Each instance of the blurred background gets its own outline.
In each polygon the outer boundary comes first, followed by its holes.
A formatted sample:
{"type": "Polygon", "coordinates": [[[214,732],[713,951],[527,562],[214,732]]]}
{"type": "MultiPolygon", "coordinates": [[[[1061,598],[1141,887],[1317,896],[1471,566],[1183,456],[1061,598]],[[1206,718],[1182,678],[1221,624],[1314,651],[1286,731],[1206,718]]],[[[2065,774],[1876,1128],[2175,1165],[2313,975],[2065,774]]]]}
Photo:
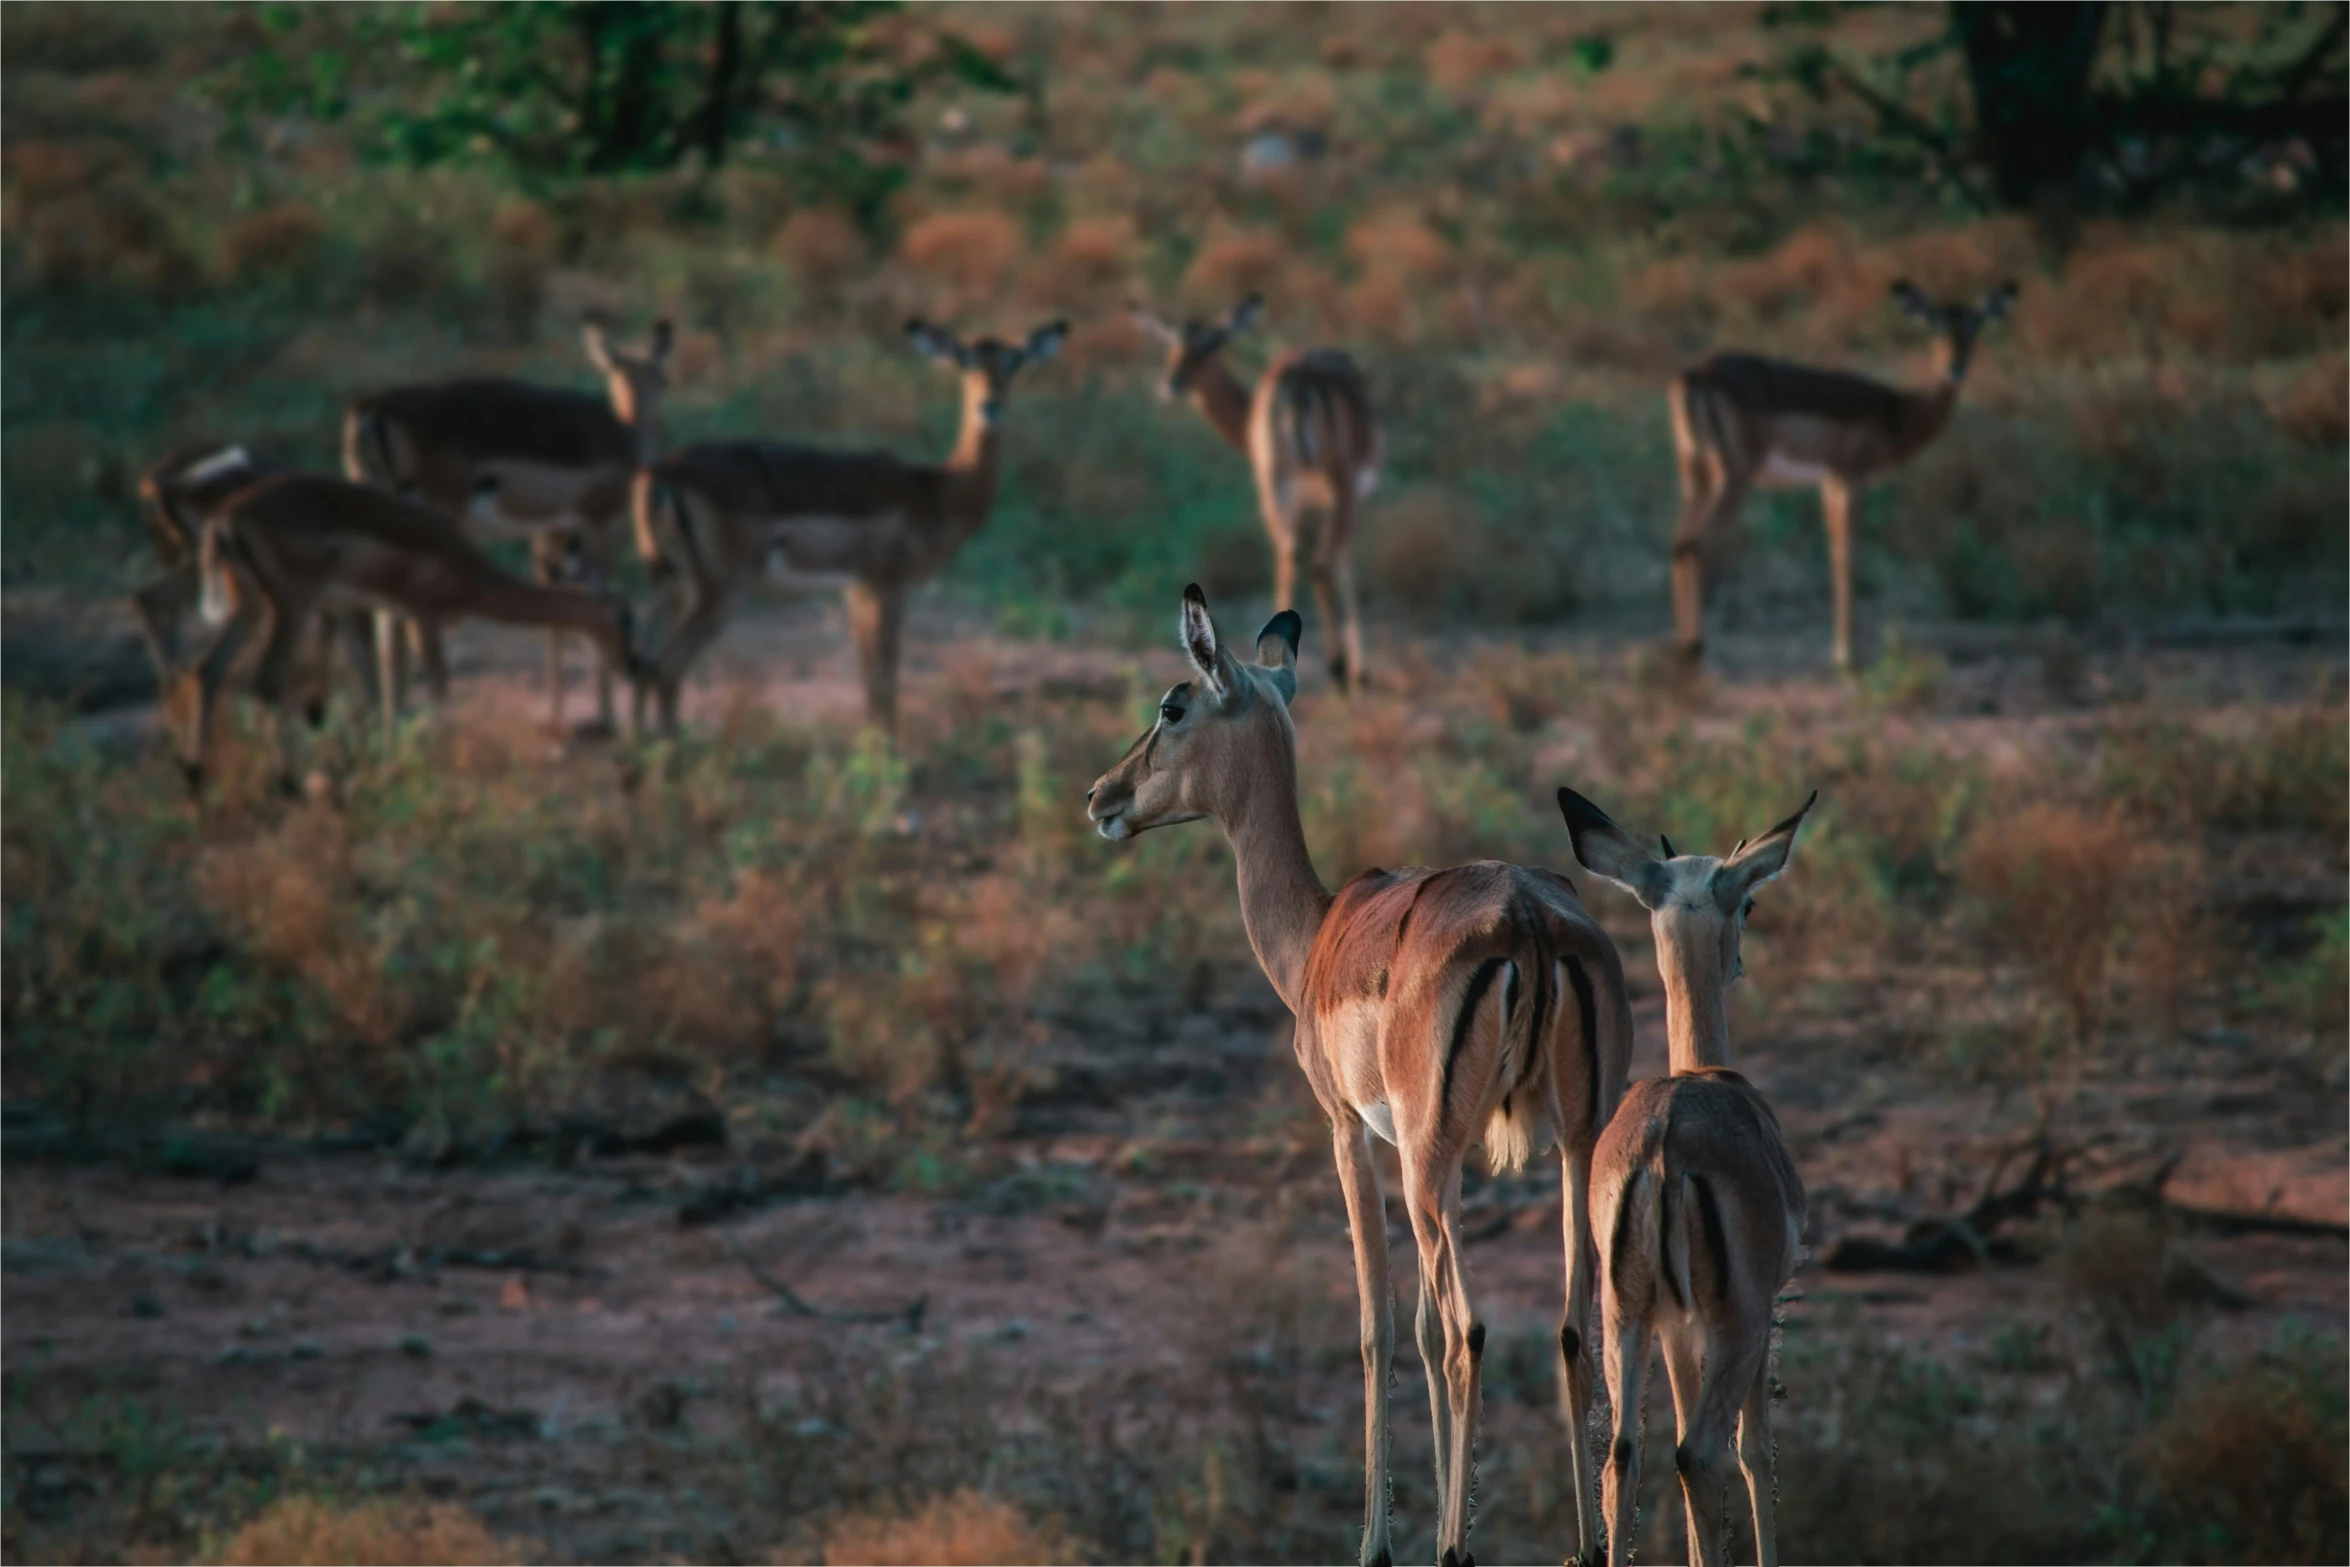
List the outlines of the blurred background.
{"type": "MultiPolygon", "coordinates": [[[[1550,794],[1570,782],[1632,825],[1717,854],[1821,788],[1823,811],[1756,923],[1732,1024],[1740,1058],[1780,1108],[1813,1195],[1812,1246],[1782,1365],[1781,1536],[1793,1559],[2341,1561],[2345,1550],[2345,573],[2348,569],[2344,6],[2046,6],[49,5],[0,11],[0,579],[5,581],[5,1544],[25,1559],[1278,1560],[1353,1550],[1361,1464],[1352,1276],[1326,1140],[1239,926],[1227,850],[1204,825],[1107,847],[1084,831],[1081,798],[1177,676],[1175,595],[1197,579],[1235,636],[1266,613],[1270,563],[1246,468],[1193,410],[1157,399],[1163,357],[1125,305],[1210,317],[1261,291],[1265,324],[1226,353],[1249,379],[1276,347],[1343,346],[1363,366],[1390,442],[1359,542],[1375,687],[1350,703],[1328,690],[1311,620],[1299,728],[1308,835],[1324,875],[1491,855],[1574,870],[1550,794]],[[956,428],[953,383],[903,345],[909,314],[1008,338],[1065,315],[1071,338],[1013,392],[993,515],[913,611],[900,743],[863,733],[843,613],[830,599],[763,603],[694,673],[682,740],[598,746],[536,733],[535,637],[483,628],[455,639],[457,694],[382,746],[354,698],[312,742],[331,789],[278,800],[260,719],[232,712],[212,806],[184,804],[124,594],[153,575],[132,491],[143,466],[186,442],[239,441],[331,469],[350,396],[462,373],[593,388],[578,328],[677,325],[663,440],[757,435],[943,456],[956,428]],[[1861,675],[1829,674],[1826,553],[1811,492],[1750,497],[1722,565],[1704,682],[1661,660],[1676,492],[1664,383],[1716,347],[1922,381],[1926,334],[1887,302],[1899,277],[1952,299],[2018,280],[1943,437],[1867,495],[1858,532],[1861,675]]],[[[1470,1175],[1472,1278],[1493,1319],[1479,1551],[1560,1555],[1574,1527],[1550,1388],[1559,1274],[1556,1180],[1470,1175]]],[[[1428,1443],[1408,1348],[1397,1408],[1399,1550],[1431,1533],[1428,1443]]],[[[1662,1067],[1646,921],[1590,884],[1642,1002],[1640,1071],[1662,1067]]],[[[1643,1552],[1680,1549],[1658,1400],[1643,1552]]]]}

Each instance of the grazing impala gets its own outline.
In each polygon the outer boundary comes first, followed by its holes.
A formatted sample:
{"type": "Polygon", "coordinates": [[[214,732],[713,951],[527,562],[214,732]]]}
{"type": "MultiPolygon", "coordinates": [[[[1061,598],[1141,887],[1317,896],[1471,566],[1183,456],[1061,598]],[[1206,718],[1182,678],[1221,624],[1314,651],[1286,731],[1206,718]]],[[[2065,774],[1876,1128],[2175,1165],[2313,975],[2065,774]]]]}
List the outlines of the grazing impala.
{"type": "Polygon", "coordinates": [[[1720,353],[1676,378],[1668,392],[1683,506],[1671,557],[1676,642],[1693,662],[1702,655],[1705,582],[1724,533],[1749,489],[1819,486],[1829,547],[1833,600],[1835,661],[1841,669],[1851,665],[1851,532],[1857,491],[1910,459],[1938,436],[1949,422],[1981,328],[2008,312],[2016,285],[2005,283],[1975,304],[1935,304],[1905,280],[1891,290],[1899,307],[1934,329],[1935,379],[1928,387],[1904,391],[1867,378],[1745,354],[1720,353]]]}
{"type": "Polygon", "coordinates": [[[164,575],[132,594],[132,604],[157,673],[159,688],[169,684],[179,663],[178,634],[181,618],[196,605],[199,589],[198,559],[203,515],[239,490],[284,470],[281,464],[250,446],[207,443],[173,451],[143,472],[137,486],[142,518],[164,575]]]}
{"type": "Polygon", "coordinates": [[[956,369],[963,387],[958,443],[942,464],[920,464],[881,451],[840,451],[778,441],[708,441],[671,453],[640,479],[634,510],[638,550],[652,571],[675,578],[677,604],[649,671],[666,730],[676,728],[678,687],[686,671],[761,580],[799,591],[843,590],[872,724],[893,731],[905,599],[913,587],[939,574],[985,522],[993,506],[1000,467],[999,426],[1013,380],[1024,365],[1052,357],[1068,330],[1065,321],[1040,326],[1017,346],[989,337],[967,344],[946,329],[915,318],[906,327],[915,350],[956,369]]]}
{"type": "Polygon", "coordinates": [[[1179,634],[1196,676],[1164,694],[1154,725],[1088,793],[1089,816],[1102,836],[1117,841],[1158,826],[1212,817],[1234,847],[1243,922],[1263,970],[1296,1018],[1295,1053],[1331,1127],[1355,1254],[1366,1399],[1366,1508],[1361,1561],[1390,1561],[1388,1399],[1393,1339],[1385,1212],[1369,1138],[1394,1144],[1420,1263],[1419,1350],[1428,1372],[1436,1448],[1439,1555],[1445,1564],[1466,1563],[1484,1330],[1467,1295],[1459,1211],[1462,1165],[1470,1144],[1481,1143],[1495,1169],[1515,1169],[1552,1145],[1561,1150],[1566,1286],[1561,1385],[1582,1550],[1597,1549],[1583,1427],[1593,1381],[1588,1319],[1595,1259],[1585,1209],[1593,1144],[1624,1090],[1632,1031],[1619,955],[1564,877],[1491,861],[1438,871],[1364,871],[1332,897],[1313,868],[1300,825],[1292,702],[1300,624],[1294,610],[1275,614],[1246,664],[1224,646],[1196,584],[1185,591],[1179,634]]]}
{"type": "Polygon", "coordinates": [[[1356,508],[1374,490],[1385,451],[1385,437],[1359,369],[1343,351],[1323,349],[1278,354],[1248,392],[1218,356],[1226,343],[1255,324],[1262,311],[1262,298],[1252,294],[1220,322],[1190,320],[1177,327],[1138,305],[1130,307],[1134,321],[1168,348],[1163,393],[1188,398],[1252,467],[1263,522],[1274,553],[1274,609],[1293,608],[1296,573],[1302,557],[1328,639],[1331,676],[1343,692],[1361,684],[1365,674],[1353,548],[1356,508]],[[1321,527],[1309,537],[1302,515],[1310,506],[1322,512],[1321,527]]]}
{"type": "MultiPolygon", "coordinates": [[[[624,607],[573,588],[536,586],[504,572],[439,512],[366,487],[323,475],[287,474],[242,490],[208,515],[200,542],[201,599],[204,619],[222,630],[210,650],[175,682],[167,700],[178,731],[180,758],[192,794],[200,791],[208,729],[223,683],[249,638],[258,630],[267,636],[253,680],[254,695],[281,711],[281,762],[287,679],[301,629],[315,612],[374,611],[381,627],[389,616],[409,616],[436,630],[445,621],[475,617],[588,635],[609,665],[634,673],[624,607]]],[[[396,715],[393,683],[387,676],[382,689],[387,734],[396,715]]]]}
{"type": "Polygon", "coordinates": [[[1634,896],[1649,912],[1665,993],[1670,1075],[1633,1084],[1600,1138],[1593,1157],[1591,1215],[1598,1241],[1607,1384],[1616,1426],[1604,1482],[1611,1565],[1629,1563],[1636,1510],[1642,1385],[1653,1335],[1661,1336],[1674,1405],[1691,1563],[1710,1567],[1724,1562],[1725,1461],[1733,1422],[1762,1567],[1776,1567],[1769,1368],[1774,1300],[1798,1263],[1806,1213],[1805,1192],[1769,1103],[1728,1065],[1727,988],[1742,972],[1739,948],[1754,889],[1782,872],[1811,803],[1725,859],[1650,853],[1588,800],[1563,787],[1558,796],[1579,862],[1634,896]]]}
{"type": "MultiPolygon", "coordinates": [[[[608,383],[606,396],[504,380],[474,380],[394,389],[358,399],[347,409],[342,440],[345,477],[434,507],[463,522],[478,539],[529,538],[537,578],[543,587],[566,573],[574,547],[589,583],[600,585],[609,571],[635,473],[658,457],[658,414],[673,334],[663,320],[642,354],[618,350],[593,323],[583,330],[584,352],[608,383]]],[[[546,671],[550,727],[561,727],[565,692],[560,632],[547,632],[546,671]]],[[[597,677],[598,727],[609,731],[613,720],[611,666],[597,677]]],[[[437,692],[445,685],[437,643],[425,644],[426,671],[437,692]]]]}

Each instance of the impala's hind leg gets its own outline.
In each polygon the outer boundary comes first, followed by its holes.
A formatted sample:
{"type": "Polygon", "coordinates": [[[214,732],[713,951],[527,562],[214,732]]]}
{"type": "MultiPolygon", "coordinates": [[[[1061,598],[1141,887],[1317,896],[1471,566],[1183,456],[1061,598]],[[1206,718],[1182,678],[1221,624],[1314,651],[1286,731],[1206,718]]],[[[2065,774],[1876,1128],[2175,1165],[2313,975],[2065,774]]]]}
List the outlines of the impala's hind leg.
{"type": "Polygon", "coordinates": [[[1421,1347],[1431,1387],[1432,1412],[1439,1416],[1436,1427],[1440,1504],[1437,1539],[1441,1567],[1466,1567],[1473,1562],[1468,1543],[1472,1522],[1475,1446],[1485,1328],[1476,1318],[1466,1285],[1459,1217],[1461,1151],[1457,1150],[1438,1169],[1409,1159],[1404,1172],[1405,1196],[1420,1256],[1422,1297],[1421,1347]]]}
{"type": "Polygon", "coordinates": [[[1365,1387],[1365,1511],[1359,1558],[1365,1567],[1383,1567],[1393,1559],[1390,1531],[1390,1457],[1388,1404],[1393,1362],[1394,1324],[1385,1211],[1364,1125],[1352,1120],[1334,1123],[1335,1154],[1347,1209],[1356,1267],[1360,1313],[1360,1337],[1365,1387]]]}
{"type": "Polygon", "coordinates": [[[1775,1534],[1775,1460],[1772,1448],[1770,1409],[1772,1398],[1772,1380],[1766,1354],[1765,1363],[1749,1387],[1738,1425],[1738,1458],[1750,1495],[1759,1567],[1779,1567],[1775,1534]]]}
{"type": "Polygon", "coordinates": [[[1590,1342],[1591,1308],[1597,1257],[1588,1234],[1589,1151],[1566,1150],[1562,1158],[1562,1211],[1566,1265],[1565,1311],[1560,1331],[1560,1409],[1566,1432],[1578,1534],[1578,1563],[1597,1563],[1600,1537],[1588,1446],[1595,1363],[1590,1342]]]}

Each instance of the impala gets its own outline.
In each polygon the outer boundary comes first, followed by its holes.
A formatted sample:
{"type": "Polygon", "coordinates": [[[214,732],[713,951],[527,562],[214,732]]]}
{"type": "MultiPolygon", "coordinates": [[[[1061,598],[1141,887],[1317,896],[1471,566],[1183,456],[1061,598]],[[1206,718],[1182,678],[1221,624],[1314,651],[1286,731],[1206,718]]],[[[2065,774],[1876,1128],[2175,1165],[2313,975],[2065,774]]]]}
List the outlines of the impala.
{"type": "Polygon", "coordinates": [[[915,350],[956,370],[963,393],[959,440],[942,464],[914,463],[881,451],[841,451],[792,443],[748,440],[701,443],[670,453],[639,479],[635,509],[637,546],[649,569],[673,582],[677,603],[648,675],[668,730],[676,729],[678,687],[688,669],[761,580],[792,591],[843,590],[872,723],[893,731],[905,602],[912,587],[939,574],[986,521],[996,495],[1001,459],[999,427],[1013,380],[1025,365],[1052,357],[1068,330],[1061,320],[1037,328],[1019,345],[989,337],[967,344],[946,329],[915,318],[905,328],[915,350]]]}
{"type": "Polygon", "coordinates": [[[1670,1075],[1633,1084],[1600,1137],[1593,1156],[1591,1214],[1598,1245],[1607,1384],[1616,1432],[1603,1476],[1610,1563],[1629,1562],[1636,1511],[1642,1386],[1653,1335],[1661,1338],[1673,1400],[1691,1563],[1715,1567],[1724,1561],[1725,1460],[1733,1421],[1762,1567],[1776,1564],[1769,1369],[1774,1300],[1797,1266],[1806,1214],[1805,1192],[1773,1112],[1764,1097],[1728,1065],[1727,987],[1743,973],[1740,947],[1755,888],[1781,873],[1812,803],[1724,859],[1650,852],[1583,796],[1562,787],[1559,798],[1578,861],[1636,898],[1649,913],[1665,995],[1670,1075]]]}
{"type": "Polygon", "coordinates": [[[1332,897],[1313,868],[1300,825],[1292,703],[1301,624],[1293,610],[1279,611],[1258,635],[1253,662],[1243,663],[1221,641],[1197,585],[1185,589],[1179,636],[1196,676],[1164,694],[1153,726],[1088,793],[1089,817],[1103,837],[1118,841],[1152,828],[1209,817],[1222,825],[1234,850],[1243,923],[1262,969],[1296,1018],[1295,1053],[1331,1128],[1355,1255],[1366,1406],[1365,1564],[1390,1561],[1388,1397],[1394,1334],[1385,1214],[1370,1138],[1395,1145],[1420,1264],[1419,1349],[1428,1373],[1436,1447],[1437,1539],[1442,1563],[1466,1563],[1484,1325],[1476,1318],[1465,1283],[1459,1195],[1466,1150],[1480,1142],[1495,1169],[1515,1169],[1552,1146],[1561,1150],[1566,1289],[1560,1385],[1583,1550],[1597,1544],[1583,1425],[1593,1383],[1589,1323],[1594,1255],[1585,1211],[1593,1144],[1622,1094],[1633,1033],[1619,955],[1562,876],[1490,861],[1444,870],[1364,871],[1332,897]]]}
{"type": "Polygon", "coordinates": [[[164,574],[130,596],[161,687],[168,686],[179,664],[178,636],[181,619],[197,602],[199,587],[198,555],[204,514],[241,489],[284,470],[275,460],[249,446],[207,443],[173,451],[143,472],[137,484],[142,519],[164,574]]]}
{"type": "MultiPolygon", "coordinates": [[[[506,380],[473,380],[393,389],[356,399],[347,410],[342,434],[345,477],[438,508],[482,539],[527,538],[541,586],[570,573],[575,562],[592,584],[601,585],[610,569],[635,474],[658,457],[658,415],[673,335],[663,320],[642,353],[619,350],[592,323],[583,329],[584,353],[608,383],[605,396],[506,380]]],[[[550,627],[545,644],[549,726],[560,730],[565,698],[560,632],[550,627]]],[[[597,676],[598,728],[609,731],[613,721],[612,667],[604,664],[597,676]]],[[[436,695],[446,687],[439,645],[427,639],[421,653],[436,695]]]]}
{"type": "Polygon", "coordinates": [[[1262,311],[1262,298],[1252,294],[1220,321],[1188,320],[1179,328],[1138,305],[1129,307],[1135,321],[1168,349],[1162,393],[1193,402],[1220,436],[1249,462],[1274,556],[1274,609],[1293,608],[1296,574],[1302,559],[1330,645],[1330,672],[1342,691],[1361,685],[1365,675],[1357,584],[1353,555],[1356,509],[1375,489],[1386,441],[1360,371],[1342,350],[1322,349],[1277,354],[1250,392],[1218,356],[1226,342],[1255,325],[1262,311]],[[1318,531],[1303,526],[1309,507],[1322,513],[1318,531]]]}
{"type": "Polygon", "coordinates": [[[1934,330],[1934,380],[1926,387],[1903,390],[1861,376],[1740,353],[1719,353],[1673,380],[1668,393],[1683,507],[1672,547],[1672,591],[1677,643],[1691,661],[1701,658],[1706,578],[1723,536],[1749,489],[1819,487],[1830,555],[1836,665],[1851,665],[1851,534],[1855,496],[1863,486],[1911,459],[1947,427],[1982,327],[2008,312],[2016,286],[2006,282],[1974,304],[1935,304],[1905,280],[1892,285],[1895,303],[1934,330]]]}
{"type": "MultiPolygon", "coordinates": [[[[266,637],[252,684],[255,696],[280,712],[280,759],[284,762],[288,675],[302,628],[314,613],[376,612],[379,629],[393,616],[409,616],[431,628],[468,616],[588,635],[608,664],[634,673],[624,607],[573,588],[535,586],[501,570],[442,513],[363,486],[323,475],[286,474],[243,489],[209,514],[202,531],[199,556],[203,617],[221,633],[205,655],[176,679],[168,700],[178,733],[180,759],[191,793],[200,793],[209,726],[223,684],[246,644],[258,630],[266,637]]],[[[396,716],[393,682],[386,676],[382,689],[387,736],[396,716]]]]}

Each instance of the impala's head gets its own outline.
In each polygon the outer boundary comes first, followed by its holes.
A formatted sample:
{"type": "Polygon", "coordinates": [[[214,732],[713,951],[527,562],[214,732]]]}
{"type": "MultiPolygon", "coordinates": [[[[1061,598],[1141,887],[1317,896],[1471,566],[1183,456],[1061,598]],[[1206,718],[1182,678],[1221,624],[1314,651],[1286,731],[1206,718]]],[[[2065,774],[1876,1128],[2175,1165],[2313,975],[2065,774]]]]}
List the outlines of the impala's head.
{"type": "Polygon", "coordinates": [[[1753,840],[1743,840],[1728,858],[1676,854],[1669,841],[1660,835],[1661,856],[1650,852],[1589,799],[1563,787],[1557,793],[1577,859],[1591,871],[1629,893],[1650,912],[1660,971],[1671,986],[1677,979],[1693,994],[1719,994],[1742,974],[1741,939],[1756,888],[1784,872],[1796,835],[1817,797],[1816,791],[1795,814],[1753,840]]]}
{"type": "Polygon", "coordinates": [[[1243,800],[1272,767],[1295,788],[1295,735],[1288,709],[1296,689],[1295,665],[1302,625],[1295,611],[1280,611],[1258,634],[1252,663],[1242,663],[1220,639],[1201,589],[1195,583],[1184,590],[1179,627],[1180,642],[1196,674],[1163,694],[1153,725],[1088,792],[1088,816],[1102,837],[1119,841],[1151,828],[1210,817],[1229,822],[1243,800]]]}
{"type": "Polygon", "coordinates": [[[1954,386],[1964,378],[1976,338],[1987,324],[2006,315],[2016,297],[2017,287],[2013,281],[2000,284],[1976,302],[1935,303],[1905,278],[1892,284],[1891,294],[1899,309],[1928,325],[1935,333],[1934,346],[1938,373],[1954,386]]]}
{"type": "Polygon", "coordinates": [[[1197,375],[1233,337],[1252,328],[1262,314],[1262,296],[1251,293],[1225,317],[1211,321],[1191,318],[1179,327],[1138,304],[1129,305],[1132,320],[1168,350],[1161,395],[1171,400],[1189,395],[1197,375]]]}
{"type": "Polygon", "coordinates": [[[976,414],[983,427],[994,428],[1000,420],[1013,379],[1026,364],[1052,358],[1069,330],[1066,320],[1057,320],[1035,328],[1021,344],[1010,344],[991,336],[966,344],[950,330],[918,317],[908,320],[906,330],[913,347],[924,356],[955,367],[962,378],[966,408],[976,414]]]}
{"type": "Polygon", "coordinates": [[[588,359],[606,380],[612,410],[619,422],[649,439],[657,419],[661,395],[666,389],[666,367],[674,343],[670,321],[657,322],[643,352],[614,348],[601,327],[591,322],[582,329],[582,345],[588,359]]]}

